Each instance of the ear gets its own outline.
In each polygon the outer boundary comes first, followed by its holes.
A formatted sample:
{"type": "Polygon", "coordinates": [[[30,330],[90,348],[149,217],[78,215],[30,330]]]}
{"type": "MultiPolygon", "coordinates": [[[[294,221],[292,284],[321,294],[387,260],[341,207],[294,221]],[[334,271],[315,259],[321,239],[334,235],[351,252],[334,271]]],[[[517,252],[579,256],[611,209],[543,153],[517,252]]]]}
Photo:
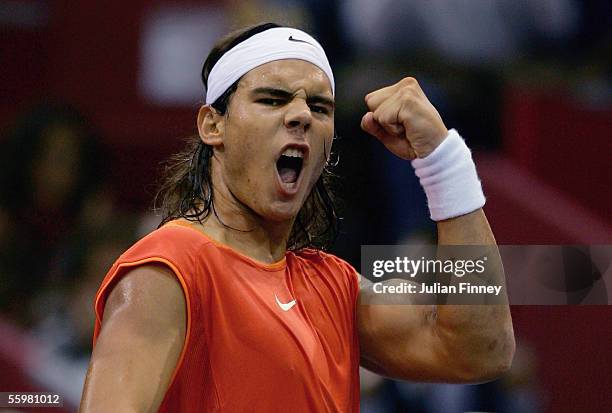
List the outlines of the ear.
{"type": "Polygon", "coordinates": [[[219,146],[223,144],[224,126],[225,118],[216,111],[215,109],[208,105],[202,105],[199,110],[197,120],[198,131],[201,139],[205,144],[212,146],[219,146]]]}

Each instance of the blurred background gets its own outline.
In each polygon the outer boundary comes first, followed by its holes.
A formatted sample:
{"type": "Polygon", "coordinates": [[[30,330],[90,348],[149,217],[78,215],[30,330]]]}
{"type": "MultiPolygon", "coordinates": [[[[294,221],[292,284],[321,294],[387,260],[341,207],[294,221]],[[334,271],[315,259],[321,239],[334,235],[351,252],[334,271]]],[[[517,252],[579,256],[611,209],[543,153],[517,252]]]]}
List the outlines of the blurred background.
{"type": "MultiPolygon", "coordinates": [[[[334,252],[359,267],[360,245],[431,241],[436,229],[428,217],[425,198],[408,164],[394,157],[359,129],[366,93],[414,75],[449,127],[457,128],[473,150],[488,201],[485,208],[499,244],[612,244],[612,139],[612,5],[609,0],[384,0],[120,1],[0,0],[0,391],[53,391],[65,396],[64,412],[76,412],[91,349],[94,295],[108,268],[123,250],[155,227],[159,221],[151,207],[161,170],[160,163],[183,146],[185,138],[195,133],[195,116],[205,93],[198,77],[204,60],[216,37],[244,25],[273,20],[312,31],[326,49],[337,78],[337,140],[333,149],[339,156],[337,191],[344,221],[334,252]]],[[[436,385],[391,381],[362,370],[362,412],[612,412],[612,307],[603,306],[512,306],[518,346],[513,368],[501,379],[482,385],[436,385]]]]}

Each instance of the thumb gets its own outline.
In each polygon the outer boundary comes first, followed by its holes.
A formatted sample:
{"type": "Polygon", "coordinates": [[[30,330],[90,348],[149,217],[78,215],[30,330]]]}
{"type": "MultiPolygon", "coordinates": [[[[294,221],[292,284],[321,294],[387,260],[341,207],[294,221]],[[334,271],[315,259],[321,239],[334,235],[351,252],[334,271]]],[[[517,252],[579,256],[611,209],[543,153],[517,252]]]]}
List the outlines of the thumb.
{"type": "Polygon", "coordinates": [[[372,112],[368,112],[362,117],[361,124],[361,128],[366,132],[378,139],[383,145],[393,153],[401,158],[411,160],[416,158],[416,155],[411,145],[405,137],[387,132],[380,123],[375,120],[372,112]]]}
{"type": "Polygon", "coordinates": [[[362,117],[361,124],[361,128],[366,132],[380,140],[384,140],[388,138],[388,134],[385,130],[374,118],[372,112],[368,112],[362,117]]]}

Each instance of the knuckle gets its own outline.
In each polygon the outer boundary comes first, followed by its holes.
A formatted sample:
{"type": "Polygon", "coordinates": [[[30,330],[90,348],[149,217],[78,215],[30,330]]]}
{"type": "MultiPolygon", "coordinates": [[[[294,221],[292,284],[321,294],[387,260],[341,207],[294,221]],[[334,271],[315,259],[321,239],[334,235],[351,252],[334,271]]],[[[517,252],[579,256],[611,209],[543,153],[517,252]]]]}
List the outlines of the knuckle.
{"type": "Polygon", "coordinates": [[[401,83],[406,86],[413,86],[418,85],[418,84],[417,80],[413,77],[406,77],[401,80],[401,83]]]}
{"type": "Polygon", "coordinates": [[[403,101],[408,101],[412,100],[414,96],[414,92],[412,88],[405,88],[401,90],[400,95],[403,101]]]}
{"type": "Polygon", "coordinates": [[[406,107],[402,107],[398,113],[398,117],[405,120],[410,119],[411,119],[412,115],[412,113],[410,109],[406,107]]]}
{"type": "Polygon", "coordinates": [[[385,114],[380,114],[374,118],[375,122],[382,126],[383,124],[384,126],[387,122],[386,117],[383,115],[385,114]]]}
{"type": "Polygon", "coordinates": [[[399,101],[400,106],[397,110],[401,111],[405,110],[407,107],[411,107],[414,106],[415,102],[415,97],[413,92],[411,91],[404,91],[400,94],[399,101]]]}
{"type": "Polygon", "coordinates": [[[389,125],[393,123],[393,118],[390,113],[384,113],[380,116],[379,123],[380,123],[384,125],[389,125]]]}

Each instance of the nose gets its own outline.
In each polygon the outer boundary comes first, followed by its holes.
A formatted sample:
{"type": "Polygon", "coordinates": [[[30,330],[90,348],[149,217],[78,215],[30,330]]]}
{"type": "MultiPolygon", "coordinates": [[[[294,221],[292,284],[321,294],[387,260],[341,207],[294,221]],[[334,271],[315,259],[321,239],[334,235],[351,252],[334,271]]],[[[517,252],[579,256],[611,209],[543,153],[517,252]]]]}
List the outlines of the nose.
{"type": "Polygon", "coordinates": [[[295,98],[288,104],[284,121],[286,128],[294,130],[300,130],[305,133],[310,127],[312,120],[312,114],[309,107],[303,99],[299,98],[295,98]]]}

